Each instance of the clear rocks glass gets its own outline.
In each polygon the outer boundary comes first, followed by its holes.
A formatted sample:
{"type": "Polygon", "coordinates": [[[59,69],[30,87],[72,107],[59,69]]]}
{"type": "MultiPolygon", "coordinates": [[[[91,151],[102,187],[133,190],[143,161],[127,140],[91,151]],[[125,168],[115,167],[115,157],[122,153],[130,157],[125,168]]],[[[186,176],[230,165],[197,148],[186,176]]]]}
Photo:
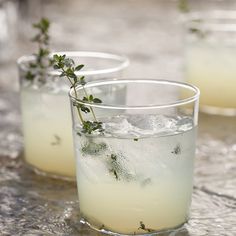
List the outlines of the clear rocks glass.
{"type": "Polygon", "coordinates": [[[184,224],[188,220],[193,184],[193,175],[196,133],[198,120],[198,109],[199,91],[196,87],[183,83],[161,80],[139,79],[122,79],[92,82],[82,85],[70,90],[70,94],[73,123],[74,146],[76,155],[77,182],[80,212],[81,217],[80,222],[87,224],[95,230],[112,235],[149,235],[167,231],[174,231],[184,224]],[[91,96],[101,99],[103,103],[88,103],[84,97],[91,96]],[[125,93],[125,97],[120,100],[120,87],[125,93]],[[86,107],[90,112],[84,113],[81,109],[86,107]]]}
{"type": "MultiPolygon", "coordinates": [[[[66,80],[59,76],[60,72],[50,68],[39,79],[36,75],[35,79],[30,78],[28,72],[33,69],[28,66],[36,59],[32,56],[24,56],[19,59],[18,63],[20,78],[21,108],[22,114],[24,141],[24,161],[38,173],[55,177],[70,179],[75,179],[75,165],[73,148],[70,107],[68,92],[70,86],[66,80]]],[[[93,52],[59,52],[54,54],[65,54],[76,62],[85,65],[84,69],[76,73],[79,75],[85,75],[87,82],[98,79],[114,78],[122,76],[123,71],[128,65],[130,61],[125,57],[107,53],[93,52]]]]}

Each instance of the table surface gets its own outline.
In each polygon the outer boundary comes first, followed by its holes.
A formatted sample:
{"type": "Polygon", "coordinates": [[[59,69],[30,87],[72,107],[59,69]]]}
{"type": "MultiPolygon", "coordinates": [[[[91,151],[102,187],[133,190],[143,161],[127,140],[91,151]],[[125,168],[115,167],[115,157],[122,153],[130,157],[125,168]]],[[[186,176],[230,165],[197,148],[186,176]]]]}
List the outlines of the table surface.
{"type": "MultiPolygon", "coordinates": [[[[67,48],[74,50],[80,45],[80,49],[84,50],[88,49],[93,50],[110,51],[114,50],[119,53],[127,54],[133,62],[127,73],[128,76],[144,75],[148,77],[158,77],[163,76],[169,79],[181,76],[181,59],[180,52],[181,36],[178,36],[181,28],[176,22],[177,13],[174,1],[156,1],[152,0],[138,1],[120,1],[116,0],[110,1],[100,0],[96,1],[88,0],[81,0],[79,5],[75,1],[69,0],[66,8],[62,1],[57,1],[61,4],[56,4],[51,0],[45,8],[43,13],[48,14],[56,21],[53,30],[54,46],[58,49],[67,48]],[[77,32],[75,26],[71,27],[71,22],[76,22],[77,13],[81,17],[77,32]],[[57,16],[63,12],[69,17],[61,19],[57,16]],[[66,32],[69,36],[66,41],[61,35],[66,32]],[[96,28],[92,23],[96,22],[100,26],[96,28]],[[79,32],[85,32],[78,38],[79,32]],[[85,31],[91,26],[93,30],[85,31]]],[[[0,65],[0,216],[0,235],[8,236],[21,235],[56,235],[61,236],[88,235],[101,235],[78,223],[79,215],[76,187],[76,183],[53,179],[37,175],[30,171],[23,163],[20,155],[23,148],[19,103],[19,95],[16,91],[17,87],[16,65],[14,66],[15,57],[10,63],[0,65]]],[[[236,236],[236,117],[225,117],[200,114],[199,125],[199,130],[195,168],[195,179],[190,221],[180,231],[170,235],[198,236],[236,236]]],[[[26,42],[21,40],[18,44],[23,46],[14,55],[23,54],[23,49],[27,48],[26,42]]]]}

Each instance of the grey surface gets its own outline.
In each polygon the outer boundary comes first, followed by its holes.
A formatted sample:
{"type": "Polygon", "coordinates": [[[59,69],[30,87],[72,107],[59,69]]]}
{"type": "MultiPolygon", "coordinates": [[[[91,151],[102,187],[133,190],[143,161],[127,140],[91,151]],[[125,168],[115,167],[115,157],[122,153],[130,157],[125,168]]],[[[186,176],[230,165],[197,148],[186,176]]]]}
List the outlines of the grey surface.
{"type": "MultiPolygon", "coordinates": [[[[178,21],[179,15],[176,9],[176,1],[143,0],[119,0],[47,1],[30,1],[45,4],[35,10],[31,5],[31,11],[24,15],[25,19],[24,28],[20,28],[20,35],[15,53],[10,62],[2,63],[0,67],[0,235],[8,236],[21,235],[100,235],[78,223],[79,215],[76,188],[75,183],[57,180],[35,175],[22,162],[20,155],[23,145],[19,107],[19,95],[15,92],[17,88],[17,72],[14,60],[20,55],[31,52],[33,45],[28,44],[27,38],[29,34],[27,30],[27,24],[39,15],[48,15],[55,22],[52,26],[52,35],[53,47],[58,50],[90,50],[115,52],[128,55],[132,61],[131,67],[126,71],[127,76],[150,77],[155,78],[164,77],[170,79],[181,79],[182,51],[183,44],[181,30],[181,26],[178,21]],[[60,13],[63,17],[59,17],[60,13]]],[[[230,118],[211,116],[200,114],[198,146],[196,160],[194,192],[190,220],[180,232],[171,235],[192,236],[236,236],[236,117],[230,118]]]]}
{"type": "MultiPolygon", "coordinates": [[[[0,139],[0,209],[0,235],[99,235],[86,227],[79,224],[79,213],[76,189],[75,183],[38,176],[29,170],[23,163],[19,155],[22,149],[22,136],[19,128],[20,122],[20,118],[17,100],[18,94],[12,92],[10,93],[1,94],[0,99],[1,128],[0,139]]],[[[196,160],[194,192],[190,219],[183,229],[174,235],[198,236],[203,235],[232,236],[236,235],[236,134],[236,125],[235,118],[226,118],[201,114],[200,117],[198,147],[196,160]]]]}

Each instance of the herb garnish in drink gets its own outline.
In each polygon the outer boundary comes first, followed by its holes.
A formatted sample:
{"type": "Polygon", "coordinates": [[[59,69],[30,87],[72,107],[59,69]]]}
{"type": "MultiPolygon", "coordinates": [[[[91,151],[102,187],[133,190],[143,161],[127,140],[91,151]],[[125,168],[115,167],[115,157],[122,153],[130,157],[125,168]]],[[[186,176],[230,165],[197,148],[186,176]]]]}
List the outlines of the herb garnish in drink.
{"type": "MultiPolygon", "coordinates": [[[[76,86],[80,85],[84,88],[83,89],[85,95],[82,100],[85,102],[94,103],[102,103],[102,101],[98,98],[94,98],[92,94],[88,94],[84,86],[86,84],[84,76],[78,76],[77,77],[76,72],[81,70],[84,66],[85,65],[80,64],[76,66],[74,60],[66,57],[66,55],[57,55],[57,54],[53,56],[54,69],[60,70],[61,72],[60,77],[64,77],[68,79],[71,85],[71,87],[74,91],[75,98],[77,99],[78,95],[76,90],[76,86]]],[[[73,105],[77,107],[78,114],[81,122],[82,124],[82,128],[81,132],[85,134],[89,134],[89,135],[96,131],[100,133],[102,133],[104,130],[102,126],[102,122],[99,122],[97,119],[93,109],[91,106],[87,106],[83,104],[78,104],[74,103],[73,105]],[[94,120],[93,121],[89,120],[84,120],[84,118],[82,114],[82,112],[86,114],[91,112],[94,120]]],[[[77,134],[81,135],[80,133],[77,134]]]]}
{"type": "Polygon", "coordinates": [[[38,44],[38,52],[33,54],[35,58],[35,60],[30,62],[28,66],[29,66],[29,69],[26,74],[25,77],[26,80],[32,81],[36,80],[42,83],[45,83],[46,79],[46,72],[48,68],[52,66],[52,61],[49,57],[50,52],[49,45],[49,41],[50,37],[48,32],[49,32],[50,23],[48,19],[47,18],[43,18],[37,23],[33,24],[33,27],[38,30],[38,32],[32,39],[32,41],[38,44]]]}

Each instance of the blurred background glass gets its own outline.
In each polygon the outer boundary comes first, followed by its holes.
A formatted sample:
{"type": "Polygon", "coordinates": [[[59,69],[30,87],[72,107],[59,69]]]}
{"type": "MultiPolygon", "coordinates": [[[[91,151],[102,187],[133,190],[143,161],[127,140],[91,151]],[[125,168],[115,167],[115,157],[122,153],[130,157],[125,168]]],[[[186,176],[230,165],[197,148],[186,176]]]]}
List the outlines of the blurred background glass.
{"type": "MultiPolygon", "coordinates": [[[[43,76],[39,75],[36,70],[34,80],[27,79],[27,73],[33,69],[28,65],[35,62],[33,56],[19,58],[18,62],[20,78],[20,95],[24,140],[24,159],[26,164],[37,173],[60,178],[74,180],[75,174],[75,165],[73,151],[71,126],[72,128],[68,91],[71,85],[66,79],[60,77],[60,73],[50,68],[46,72],[43,76]]],[[[103,80],[121,78],[124,71],[128,66],[129,62],[127,58],[118,55],[102,53],[84,52],[62,52],[57,54],[65,55],[73,59],[76,65],[81,64],[87,65],[81,71],[77,72],[77,76],[86,76],[86,81],[103,80]]],[[[116,96],[106,98],[111,102],[114,100],[123,101],[126,93],[124,85],[117,91],[116,96]]]]}
{"type": "Polygon", "coordinates": [[[236,12],[232,11],[218,11],[200,12],[189,14],[186,23],[186,32],[187,36],[186,41],[186,78],[187,82],[194,84],[201,89],[201,110],[211,114],[236,115],[236,12]]]}

